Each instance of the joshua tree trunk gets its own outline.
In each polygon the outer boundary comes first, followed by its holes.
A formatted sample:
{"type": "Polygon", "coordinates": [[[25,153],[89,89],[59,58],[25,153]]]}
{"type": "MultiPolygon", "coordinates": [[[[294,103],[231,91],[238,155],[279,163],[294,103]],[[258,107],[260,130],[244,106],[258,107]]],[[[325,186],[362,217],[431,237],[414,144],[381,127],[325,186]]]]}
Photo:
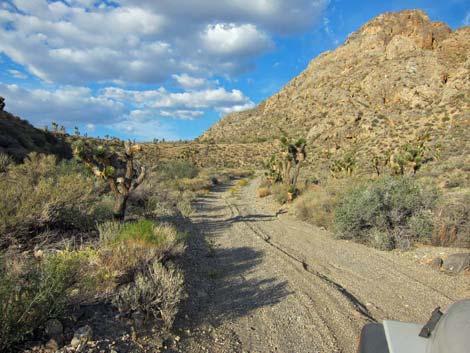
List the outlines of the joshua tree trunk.
{"type": "Polygon", "coordinates": [[[128,199],[128,195],[127,195],[117,194],[119,195],[115,195],[115,201],[113,209],[113,216],[115,220],[122,221],[124,220],[127,201],[128,199]]]}

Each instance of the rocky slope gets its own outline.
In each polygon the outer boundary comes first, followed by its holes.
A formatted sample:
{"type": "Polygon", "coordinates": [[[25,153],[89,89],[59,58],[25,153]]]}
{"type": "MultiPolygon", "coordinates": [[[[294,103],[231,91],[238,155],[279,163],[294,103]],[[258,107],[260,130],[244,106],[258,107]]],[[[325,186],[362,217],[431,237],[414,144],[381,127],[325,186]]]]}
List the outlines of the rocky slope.
{"type": "MultiPolygon", "coordinates": [[[[433,139],[443,144],[443,155],[451,156],[458,148],[460,154],[469,140],[470,106],[470,27],[463,27],[453,31],[444,23],[431,21],[423,11],[417,9],[379,15],[350,36],[345,43],[334,51],[326,52],[314,59],[305,70],[277,93],[251,110],[228,115],[201,136],[201,141],[231,142],[253,142],[271,140],[279,136],[281,129],[293,136],[308,136],[311,152],[327,151],[337,153],[353,150],[359,158],[367,158],[372,153],[392,149],[405,141],[411,140],[424,131],[430,132],[433,139]]],[[[310,153],[311,158],[318,158],[319,153],[310,153]]]]}

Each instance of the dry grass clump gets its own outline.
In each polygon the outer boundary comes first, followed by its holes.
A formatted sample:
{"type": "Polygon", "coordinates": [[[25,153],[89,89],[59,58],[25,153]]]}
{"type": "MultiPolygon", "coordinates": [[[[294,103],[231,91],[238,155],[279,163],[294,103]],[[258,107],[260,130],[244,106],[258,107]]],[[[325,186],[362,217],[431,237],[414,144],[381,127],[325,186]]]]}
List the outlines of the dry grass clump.
{"type": "Polygon", "coordinates": [[[271,193],[269,189],[269,188],[264,187],[257,189],[257,195],[259,198],[263,198],[269,196],[271,193]]]}

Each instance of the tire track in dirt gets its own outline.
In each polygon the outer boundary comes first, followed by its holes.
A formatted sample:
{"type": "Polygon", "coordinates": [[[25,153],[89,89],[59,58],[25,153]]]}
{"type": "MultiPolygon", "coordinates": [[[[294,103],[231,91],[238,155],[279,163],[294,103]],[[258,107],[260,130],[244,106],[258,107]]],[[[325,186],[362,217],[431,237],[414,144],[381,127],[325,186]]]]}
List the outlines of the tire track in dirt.
{"type": "MultiPolygon", "coordinates": [[[[363,303],[343,286],[330,278],[326,275],[315,270],[304,260],[299,258],[285,249],[280,245],[272,241],[270,236],[257,227],[252,225],[247,222],[243,223],[252,230],[252,232],[272,247],[298,263],[302,265],[303,269],[308,273],[319,278],[336,290],[347,299],[358,313],[362,315],[371,322],[378,322],[369,311],[364,303],[363,303]]],[[[231,214],[233,215],[242,216],[239,209],[236,205],[230,204],[224,197],[224,200],[229,208],[237,210],[231,214]]]]}

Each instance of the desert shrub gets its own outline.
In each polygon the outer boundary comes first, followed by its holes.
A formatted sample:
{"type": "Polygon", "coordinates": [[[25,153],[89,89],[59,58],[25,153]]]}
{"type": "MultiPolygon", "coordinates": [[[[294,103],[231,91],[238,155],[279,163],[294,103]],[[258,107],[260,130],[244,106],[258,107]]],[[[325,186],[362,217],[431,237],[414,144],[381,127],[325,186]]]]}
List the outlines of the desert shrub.
{"type": "Polygon", "coordinates": [[[393,250],[396,246],[394,237],[392,236],[387,232],[378,230],[379,229],[375,229],[371,232],[370,236],[372,244],[377,249],[386,251],[393,250]]]}
{"type": "Polygon", "coordinates": [[[141,220],[136,222],[120,225],[110,222],[99,225],[100,239],[103,239],[103,245],[110,245],[101,250],[101,260],[104,267],[108,268],[108,271],[117,275],[125,273],[134,272],[152,261],[165,261],[180,254],[184,248],[183,236],[173,226],[166,224],[161,224],[148,220],[141,220]]]}
{"type": "Polygon", "coordinates": [[[0,173],[6,172],[9,166],[13,163],[13,159],[8,155],[4,153],[0,153],[0,173]]]}
{"type": "Polygon", "coordinates": [[[180,179],[185,178],[192,179],[198,176],[199,170],[194,164],[188,161],[182,160],[173,160],[163,163],[160,167],[161,172],[166,179],[180,179]]]}
{"type": "Polygon", "coordinates": [[[212,182],[209,178],[201,177],[197,177],[193,178],[183,178],[177,181],[176,189],[180,191],[180,192],[189,191],[199,193],[202,191],[209,191],[212,186],[213,186],[212,182]]]}
{"type": "Polygon", "coordinates": [[[320,227],[330,228],[333,223],[335,210],[344,194],[349,186],[346,184],[353,184],[356,182],[351,179],[329,179],[327,183],[320,185],[313,185],[308,189],[295,201],[293,209],[294,215],[302,220],[316,225],[320,227]]]}
{"type": "Polygon", "coordinates": [[[99,235],[99,242],[101,246],[105,246],[109,245],[114,242],[117,237],[120,233],[122,228],[122,223],[115,221],[108,221],[101,223],[97,224],[97,228],[99,235]]]}
{"type": "Polygon", "coordinates": [[[155,261],[148,265],[138,273],[133,283],[121,287],[117,294],[113,299],[113,303],[120,311],[125,312],[139,311],[146,315],[147,318],[151,318],[162,321],[166,328],[171,327],[178,311],[179,302],[184,298],[184,290],[183,286],[184,280],[181,270],[165,268],[160,262],[155,261]]]}
{"type": "Polygon", "coordinates": [[[182,216],[187,217],[191,216],[195,211],[195,210],[189,198],[186,198],[182,197],[177,203],[176,207],[182,216]]]}
{"type": "Polygon", "coordinates": [[[87,210],[94,200],[92,184],[89,179],[75,163],[64,161],[58,164],[54,156],[46,156],[33,153],[23,164],[10,167],[7,173],[0,178],[0,230],[0,234],[24,235],[48,227],[75,228],[83,229],[94,225],[87,216],[87,210]]]}
{"type": "Polygon", "coordinates": [[[66,253],[46,256],[42,261],[23,258],[20,271],[11,268],[4,257],[2,261],[2,268],[0,274],[0,310],[2,319],[0,323],[0,351],[8,350],[12,345],[21,341],[29,336],[49,319],[59,317],[63,314],[68,302],[69,291],[76,282],[80,266],[80,258],[66,253]]]}
{"type": "Polygon", "coordinates": [[[432,241],[432,237],[434,233],[434,215],[429,209],[427,212],[425,211],[415,214],[409,218],[408,223],[410,234],[412,237],[424,243],[429,243],[432,241]]]}
{"type": "Polygon", "coordinates": [[[243,180],[239,180],[237,183],[237,186],[242,187],[246,186],[247,184],[248,186],[248,181],[245,179],[241,179],[243,180]]]}
{"type": "Polygon", "coordinates": [[[278,203],[283,204],[287,202],[288,201],[287,190],[289,186],[288,186],[284,184],[274,184],[271,188],[271,192],[275,199],[278,203]]]}
{"type": "Polygon", "coordinates": [[[445,199],[439,204],[435,213],[434,234],[431,242],[435,245],[447,246],[470,247],[470,192],[466,191],[455,191],[457,192],[447,194],[445,199]]]}
{"type": "Polygon", "coordinates": [[[257,189],[257,196],[260,198],[266,197],[266,196],[270,195],[271,192],[270,192],[269,188],[264,187],[257,189]]]}
{"type": "Polygon", "coordinates": [[[353,188],[345,194],[335,211],[334,225],[337,235],[342,238],[349,238],[369,242],[372,233],[377,231],[384,232],[393,237],[397,245],[407,244],[416,239],[416,232],[419,227],[419,238],[431,236],[421,232],[430,230],[424,226],[424,213],[429,212],[434,208],[439,196],[436,189],[420,184],[414,177],[395,177],[385,176],[372,181],[363,183],[353,188]]]}

